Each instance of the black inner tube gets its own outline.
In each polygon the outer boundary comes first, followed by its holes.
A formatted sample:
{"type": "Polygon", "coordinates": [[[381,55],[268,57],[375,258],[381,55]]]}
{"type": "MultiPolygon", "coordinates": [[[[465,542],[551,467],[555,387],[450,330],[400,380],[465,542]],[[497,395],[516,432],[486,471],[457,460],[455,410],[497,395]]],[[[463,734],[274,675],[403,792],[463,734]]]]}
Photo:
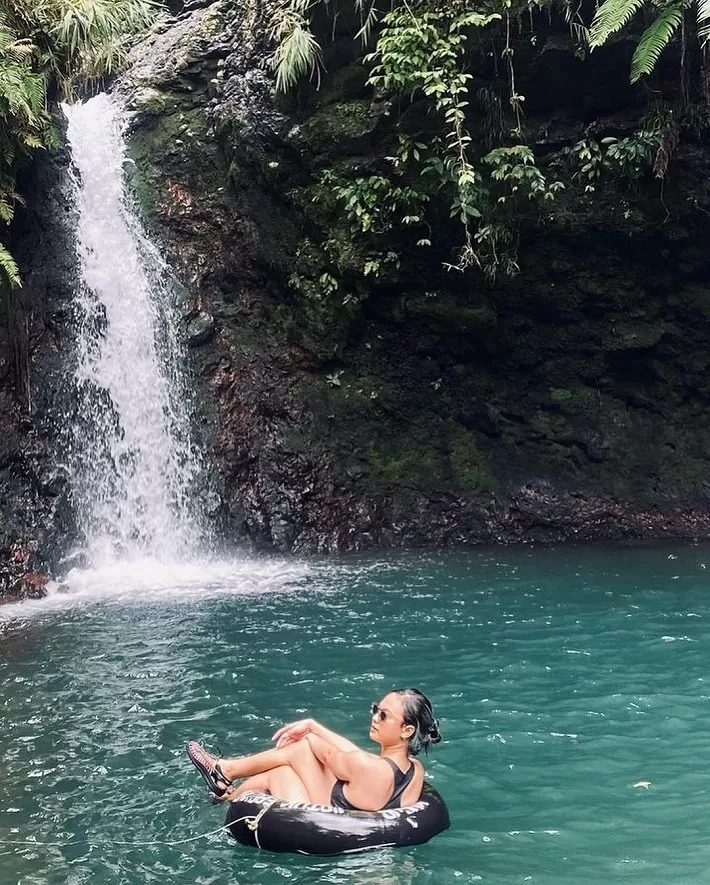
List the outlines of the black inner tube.
{"type": "Polygon", "coordinates": [[[233,838],[242,844],[277,852],[292,852],[313,855],[329,856],[383,847],[405,846],[425,843],[450,826],[448,810],[440,794],[426,783],[419,800],[409,806],[375,812],[347,811],[331,806],[286,802],[261,792],[246,792],[230,803],[225,824],[233,838]]]}

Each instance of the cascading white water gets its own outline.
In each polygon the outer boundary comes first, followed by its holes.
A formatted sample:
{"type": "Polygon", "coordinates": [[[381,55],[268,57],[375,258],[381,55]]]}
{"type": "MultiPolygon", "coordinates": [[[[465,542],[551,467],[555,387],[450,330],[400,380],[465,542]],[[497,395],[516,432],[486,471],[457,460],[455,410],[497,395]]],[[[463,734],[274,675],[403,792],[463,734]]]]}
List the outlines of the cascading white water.
{"type": "Polygon", "coordinates": [[[76,171],[76,195],[79,211],[77,245],[83,278],[78,300],[76,391],[77,410],[71,421],[69,451],[74,499],[78,519],[93,566],[117,560],[149,558],[165,561],[183,560],[200,545],[200,518],[193,487],[201,462],[190,440],[189,399],[181,372],[184,356],[178,333],[179,319],[164,267],[127,202],[124,191],[125,145],[123,134],[125,122],[119,104],[104,94],[83,103],[65,107],[68,135],[76,171]]]}

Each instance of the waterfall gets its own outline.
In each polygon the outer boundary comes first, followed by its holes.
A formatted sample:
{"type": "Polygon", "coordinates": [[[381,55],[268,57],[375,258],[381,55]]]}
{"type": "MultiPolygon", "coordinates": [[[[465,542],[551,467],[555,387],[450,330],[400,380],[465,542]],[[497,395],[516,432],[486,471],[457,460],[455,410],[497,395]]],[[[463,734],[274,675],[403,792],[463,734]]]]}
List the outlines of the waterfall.
{"type": "Polygon", "coordinates": [[[123,134],[125,120],[118,104],[105,94],[64,108],[73,160],[79,216],[77,247],[83,282],[77,295],[75,395],[77,408],[68,421],[68,454],[75,509],[87,552],[94,566],[119,560],[154,559],[173,563],[197,552],[201,544],[201,519],[194,489],[202,465],[190,437],[190,400],[183,373],[185,355],[179,332],[179,316],[167,270],[144,233],[124,191],[125,145],[123,134]]]}

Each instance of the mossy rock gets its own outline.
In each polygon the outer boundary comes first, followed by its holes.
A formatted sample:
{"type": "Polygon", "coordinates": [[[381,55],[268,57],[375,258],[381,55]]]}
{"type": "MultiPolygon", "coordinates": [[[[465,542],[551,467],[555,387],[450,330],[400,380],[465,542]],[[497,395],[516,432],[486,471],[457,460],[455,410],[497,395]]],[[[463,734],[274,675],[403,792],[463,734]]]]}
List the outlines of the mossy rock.
{"type": "Polygon", "coordinates": [[[449,455],[454,485],[461,490],[469,492],[478,491],[492,491],[499,485],[489,458],[481,452],[475,433],[459,427],[454,427],[450,433],[449,440],[450,451],[449,455]]]}
{"type": "Polygon", "coordinates": [[[370,100],[357,99],[352,101],[342,102],[327,105],[318,110],[296,129],[291,139],[298,148],[315,153],[322,153],[334,149],[348,149],[361,142],[374,132],[378,124],[378,118],[373,114],[370,100]]]}
{"type": "Polygon", "coordinates": [[[498,484],[490,459],[481,451],[476,434],[457,425],[439,425],[427,439],[421,426],[414,429],[410,437],[400,437],[384,442],[370,442],[365,453],[374,479],[391,486],[413,486],[423,489],[446,489],[466,494],[494,490],[498,484]]]}
{"type": "Polygon", "coordinates": [[[669,330],[668,324],[662,322],[655,323],[621,324],[615,324],[602,338],[602,348],[608,351],[627,351],[645,349],[655,346],[669,330]]]}
{"type": "Polygon", "coordinates": [[[392,441],[390,445],[370,443],[366,455],[374,478],[388,485],[398,486],[435,487],[441,483],[445,468],[445,464],[440,452],[414,439],[399,439],[392,441]]]}
{"type": "Polygon", "coordinates": [[[598,413],[600,408],[600,399],[599,392],[586,387],[573,389],[561,388],[551,388],[549,394],[551,403],[562,412],[569,415],[594,415],[598,413]]]}
{"type": "Polygon", "coordinates": [[[710,461],[693,457],[686,457],[663,472],[663,478],[670,488],[686,491],[692,491],[701,490],[707,492],[710,488],[710,461]]]}
{"type": "Polygon", "coordinates": [[[422,296],[406,299],[403,306],[403,313],[405,318],[440,335],[460,334],[489,336],[496,327],[497,317],[495,307],[488,304],[470,305],[462,304],[457,300],[443,295],[438,297],[428,298],[422,296]]]}

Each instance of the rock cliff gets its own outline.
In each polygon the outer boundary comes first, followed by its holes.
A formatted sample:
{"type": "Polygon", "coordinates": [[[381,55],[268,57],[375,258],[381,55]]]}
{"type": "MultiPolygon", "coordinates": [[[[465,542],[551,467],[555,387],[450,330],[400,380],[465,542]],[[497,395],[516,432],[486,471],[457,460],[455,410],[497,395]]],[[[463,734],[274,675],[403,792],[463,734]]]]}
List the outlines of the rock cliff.
{"type": "Polygon", "coordinates": [[[0,310],[0,419],[3,428],[0,443],[0,602],[9,597],[42,596],[49,572],[55,572],[73,537],[74,528],[63,446],[63,429],[73,406],[66,398],[67,385],[63,381],[71,345],[71,307],[78,280],[73,235],[76,218],[69,172],[70,158],[66,150],[60,148],[24,174],[20,182],[27,206],[19,206],[9,242],[23,272],[23,288],[10,294],[5,293],[0,310]]]}
{"type": "MultiPolygon", "coordinates": [[[[353,34],[357,26],[343,13],[325,50],[327,74],[319,91],[307,84],[288,99],[276,99],[269,64],[272,2],[172,3],[174,14],[134,52],[130,69],[113,87],[131,109],[129,183],[151,233],[174,269],[189,303],[184,326],[222,505],[217,520],[225,539],[283,551],[314,552],[389,546],[660,537],[703,537],[710,527],[709,357],[708,150],[702,137],[680,143],[668,182],[613,182],[589,201],[578,179],[571,176],[550,217],[528,218],[520,230],[519,276],[489,284],[481,276],[444,271],[454,245],[454,230],[430,250],[415,249],[394,230],[377,274],[363,274],[357,247],[322,174],[356,175],[379,169],[399,111],[370,89],[353,34]]],[[[70,239],[72,208],[66,185],[67,158],[60,152],[38,171],[12,236],[28,283],[10,318],[23,332],[2,343],[0,406],[7,427],[0,456],[0,551],[8,568],[0,593],[33,590],[43,579],[18,577],[52,569],[73,535],[69,494],[61,468],[61,421],[72,405],[55,401],[70,345],[69,306],[75,275],[70,239]]],[[[516,46],[527,104],[526,125],[544,168],[554,173],[567,147],[590,132],[621,137],[634,131],[644,113],[644,95],[626,85],[629,48],[622,40],[592,62],[577,59],[559,21],[516,46]]],[[[406,109],[412,131],[427,131],[427,110],[416,104],[406,109]]],[[[491,73],[483,67],[475,74],[482,89],[491,73]]]]}
{"type": "MultiPolygon", "coordinates": [[[[194,297],[194,315],[210,318],[193,349],[204,399],[212,405],[215,456],[224,480],[224,503],[231,532],[267,547],[299,551],[357,549],[367,546],[705,534],[708,526],[707,360],[708,260],[704,252],[707,154],[701,144],[682,148],[678,165],[686,170],[663,195],[617,187],[586,208],[573,191],[561,200],[554,222],[524,231],[518,278],[488,286],[482,278],[445,272],[438,255],[404,252],[398,266],[362,292],[362,281],[329,297],[316,285],[328,268],[322,244],[337,229],[348,240],[342,221],[317,191],[323,170],[372,170],[390,134],[392,109],[369,89],[348,22],[340,23],[325,57],[329,71],[320,91],[308,86],[290,101],[275,100],[268,58],[269,4],[217,2],[188,11],[142,46],[120,88],[135,113],[131,136],[134,186],[154,233],[194,297]]],[[[522,65],[537,153],[550,156],[583,135],[592,121],[617,135],[632,131],[642,112],[641,95],[627,86],[628,47],[618,44],[591,66],[574,57],[565,39],[552,28],[522,65]]]]}

